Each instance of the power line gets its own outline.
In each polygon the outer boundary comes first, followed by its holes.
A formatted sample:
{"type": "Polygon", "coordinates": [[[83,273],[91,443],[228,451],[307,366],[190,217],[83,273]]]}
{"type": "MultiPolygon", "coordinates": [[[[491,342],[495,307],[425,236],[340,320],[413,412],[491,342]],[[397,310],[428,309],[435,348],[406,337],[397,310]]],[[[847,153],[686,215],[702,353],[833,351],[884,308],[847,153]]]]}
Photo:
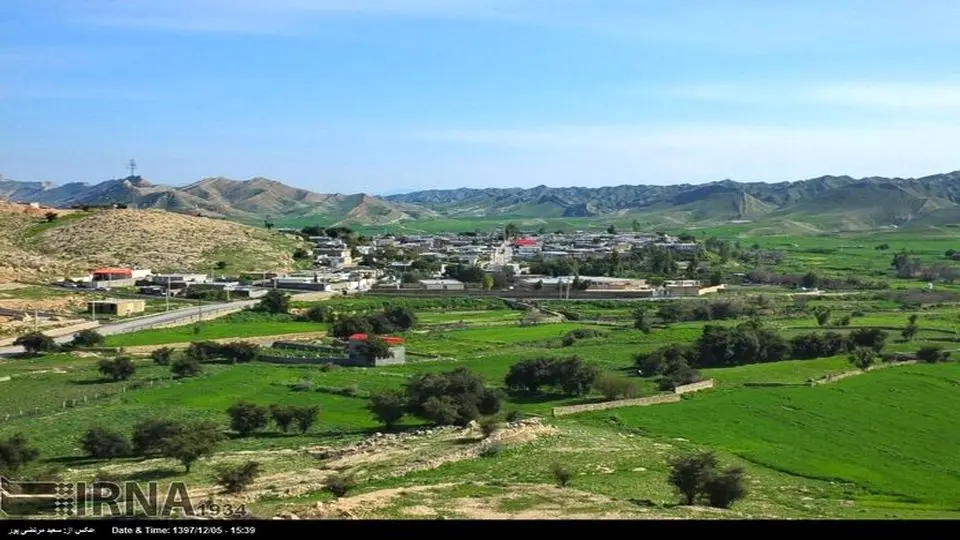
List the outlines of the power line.
{"type": "Polygon", "coordinates": [[[137,167],[136,161],[135,160],[131,158],[128,163],[128,167],[130,171],[130,177],[134,177],[137,167]]]}

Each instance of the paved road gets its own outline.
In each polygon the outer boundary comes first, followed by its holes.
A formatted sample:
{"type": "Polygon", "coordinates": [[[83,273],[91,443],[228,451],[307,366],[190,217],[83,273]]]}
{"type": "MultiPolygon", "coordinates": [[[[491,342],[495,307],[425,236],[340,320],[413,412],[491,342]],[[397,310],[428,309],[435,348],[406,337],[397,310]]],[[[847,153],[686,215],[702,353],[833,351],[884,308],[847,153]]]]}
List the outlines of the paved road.
{"type": "MultiPolygon", "coordinates": [[[[148,316],[107,324],[97,327],[96,331],[102,335],[112,335],[132,332],[160,325],[172,323],[200,313],[202,317],[207,314],[213,315],[229,308],[244,308],[251,307],[259,303],[259,300],[246,300],[237,302],[210,304],[188,307],[148,316]]],[[[24,349],[19,346],[0,347],[0,356],[22,353],[24,349]]],[[[54,339],[59,343],[69,342],[73,338],[72,334],[54,339]]]]}

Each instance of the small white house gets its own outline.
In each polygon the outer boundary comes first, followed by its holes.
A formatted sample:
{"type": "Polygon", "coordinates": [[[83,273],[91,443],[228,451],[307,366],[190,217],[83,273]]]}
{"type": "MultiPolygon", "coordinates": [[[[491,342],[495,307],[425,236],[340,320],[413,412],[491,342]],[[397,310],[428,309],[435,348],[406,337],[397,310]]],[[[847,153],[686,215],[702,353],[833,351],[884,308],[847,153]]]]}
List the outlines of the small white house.
{"type": "Polygon", "coordinates": [[[418,282],[421,288],[425,290],[464,290],[465,286],[463,282],[453,279],[434,279],[432,280],[421,280],[418,282]]]}

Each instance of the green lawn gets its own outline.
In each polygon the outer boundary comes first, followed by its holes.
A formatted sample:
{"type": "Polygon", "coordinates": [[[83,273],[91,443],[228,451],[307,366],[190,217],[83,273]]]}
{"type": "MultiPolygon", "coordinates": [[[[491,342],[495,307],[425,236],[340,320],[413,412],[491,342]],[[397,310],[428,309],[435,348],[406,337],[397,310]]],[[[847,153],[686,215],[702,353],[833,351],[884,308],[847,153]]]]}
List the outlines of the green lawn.
{"type": "Polygon", "coordinates": [[[753,462],[800,476],[853,483],[872,492],[871,504],[917,502],[960,510],[960,429],[955,412],[960,406],[960,364],[895,367],[819,387],[731,389],[706,392],[677,404],[583,415],[584,422],[607,426],[614,418],[619,424],[654,436],[682,437],[738,455],[753,462]]]}

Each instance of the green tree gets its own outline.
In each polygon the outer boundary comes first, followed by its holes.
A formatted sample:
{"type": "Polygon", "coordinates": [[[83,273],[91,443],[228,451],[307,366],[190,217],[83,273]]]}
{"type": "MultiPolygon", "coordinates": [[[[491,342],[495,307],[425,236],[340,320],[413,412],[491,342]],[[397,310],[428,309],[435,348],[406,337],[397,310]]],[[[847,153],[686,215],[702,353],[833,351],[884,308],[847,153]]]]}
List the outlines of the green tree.
{"type": "Polygon", "coordinates": [[[174,351],[171,347],[163,347],[155,350],[151,353],[151,357],[155,364],[163,366],[169,365],[172,359],[174,351]]]}
{"type": "Polygon", "coordinates": [[[345,339],[352,335],[359,333],[364,334],[370,334],[373,330],[372,326],[366,318],[354,315],[347,315],[337,319],[331,326],[330,330],[331,334],[338,338],[345,339]]]}
{"type": "Polygon", "coordinates": [[[183,357],[172,360],[171,367],[171,372],[178,378],[186,378],[198,375],[202,372],[202,366],[196,359],[188,357],[183,357]]]}
{"type": "Polygon", "coordinates": [[[607,227],[607,233],[611,235],[615,235],[617,232],[616,227],[612,224],[607,227]]]}
{"type": "Polygon", "coordinates": [[[871,366],[875,364],[877,354],[873,349],[865,347],[859,347],[854,349],[849,358],[850,363],[856,367],[864,371],[868,370],[871,366]]]}
{"type": "Polygon", "coordinates": [[[220,260],[222,261],[217,261],[213,267],[217,270],[223,270],[227,268],[228,264],[226,261],[220,260]]]}
{"type": "Polygon", "coordinates": [[[367,407],[376,419],[382,423],[388,429],[392,429],[403,417],[407,411],[407,403],[403,392],[393,389],[386,389],[373,394],[367,407]]]}
{"type": "Polygon", "coordinates": [[[45,218],[48,223],[51,223],[58,219],[59,216],[58,213],[52,211],[48,211],[50,212],[45,213],[45,218]]]}
{"type": "Polygon", "coordinates": [[[902,338],[906,341],[912,341],[913,339],[919,331],[919,327],[915,324],[909,324],[902,330],[901,334],[902,338]]]}
{"type": "Polygon", "coordinates": [[[245,401],[239,401],[226,410],[230,418],[230,422],[231,428],[237,432],[242,438],[250,435],[256,431],[266,427],[269,420],[269,413],[268,408],[245,401]]]}
{"type": "Polygon", "coordinates": [[[850,332],[849,337],[850,344],[854,347],[868,347],[879,353],[883,350],[888,334],[880,329],[872,328],[857,328],[850,332]]]}
{"type": "Polygon", "coordinates": [[[264,226],[268,231],[273,229],[275,225],[273,222],[268,219],[264,221],[264,226]]]}
{"type": "Polygon", "coordinates": [[[814,314],[817,322],[819,326],[823,327],[828,325],[831,312],[829,309],[824,308],[816,310],[814,314]]]}
{"type": "Polygon", "coordinates": [[[344,496],[357,485],[353,476],[342,473],[335,473],[328,478],[324,489],[339,498],[344,496]]]}
{"type": "Polygon", "coordinates": [[[494,278],[490,275],[484,275],[482,282],[482,286],[484,290],[491,290],[494,286],[494,278]]]}
{"type": "Polygon", "coordinates": [[[129,357],[122,356],[112,360],[106,359],[98,361],[98,371],[103,375],[116,381],[125,380],[133,376],[136,371],[136,367],[129,357]]]}
{"type": "Polygon", "coordinates": [[[562,488],[568,486],[574,475],[566,466],[558,463],[553,463],[551,466],[551,471],[558,486],[562,488]]]}
{"type": "Polygon", "coordinates": [[[19,336],[12,344],[16,346],[22,346],[27,353],[31,355],[37,355],[43,352],[53,352],[57,350],[58,346],[53,338],[39,332],[32,332],[19,336]]]}
{"type": "Polygon", "coordinates": [[[450,372],[440,373],[421,373],[411,378],[407,383],[406,392],[410,413],[439,425],[458,425],[465,426],[482,415],[490,415],[499,412],[500,400],[496,392],[485,387],[483,378],[464,367],[459,367],[450,372]]]}
{"type": "Polygon", "coordinates": [[[389,358],[391,354],[390,346],[386,341],[379,337],[375,336],[370,336],[360,344],[360,350],[364,357],[372,359],[378,359],[389,358]]]}
{"type": "Polygon", "coordinates": [[[258,308],[261,311],[277,314],[285,314],[289,313],[290,307],[290,295],[277,290],[271,290],[261,299],[258,308]]]}
{"type": "Polygon", "coordinates": [[[519,230],[516,224],[510,221],[505,227],[504,235],[507,240],[517,237],[519,233],[519,230]]]}
{"type": "Polygon", "coordinates": [[[628,399],[636,396],[636,388],[631,381],[623,377],[616,376],[609,373],[600,373],[593,382],[593,388],[602,394],[608,400],[614,400],[620,398],[628,399]]]}
{"type": "Polygon", "coordinates": [[[707,484],[712,478],[717,466],[717,458],[713,452],[699,452],[681,455],[673,458],[669,461],[670,472],[668,478],[669,483],[677,490],[681,497],[681,505],[694,505],[705,490],[707,484]]]}
{"type": "Polygon", "coordinates": [[[35,460],[39,457],[39,451],[35,448],[30,446],[28,441],[23,434],[17,433],[6,439],[0,439],[0,473],[9,474],[14,474],[20,471],[23,466],[35,460]]]}
{"type": "Polygon", "coordinates": [[[294,408],[294,418],[297,424],[298,429],[301,434],[306,434],[316,421],[319,415],[320,410],[318,406],[302,406],[294,408]]]}
{"type": "Polygon", "coordinates": [[[800,283],[801,286],[807,289],[815,289],[819,283],[819,278],[815,272],[811,271],[802,276],[800,283]]]}
{"type": "Polygon", "coordinates": [[[188,474],[192,466],[199,459],[214,454],[224,436],[218,425],[211,422],[200,422],[184,425],[178,433],[165,440],[163,446],[163,456],[178,460],[184,467],[188,474]]]}
{"type": "Polygon", "coordinates": [[[105,339],[103,336],[94,330],[90,329],[84,329],[75,334],[70,344],[75,347],[96,347],[100,346],[104,343],[105,339]]]}
{"type": "Polygon", "coordinates": [[[81,446],[88,455],[92,457],[101,459],[128,456],[131,452],[131,447],[130,443],[122,433],[102,427],[94,427],[87,431],[80,440],[81,446]]]}
{"type": "Polygon", "coordinates": [[[730,508],[734,502],[743,498],[747,495],[744,469],[739,467],[732,467],[720,473],[714,473],[706,483],[704,489],[706,495],[710,506],[718,508],[730,508]]]}
{"type": "Polygon", "coordinates": [[[214,477],[217,484],[223,487],[227,493],[235,494],[241,492],[254,482],[261,472],[261,467],[259,463],[254,461],[249,461],[240,465],[228,466],[222,466],[216,469],[214,477]]]}
{"type": "Polygon", "coordinates": [[[927,363],[935,363],[948,361],[951,354],[951,351],[943,351],[941,347],[937,346],[924,346],[919,349],[916,354],[918,360],[927,363]]]}
{"type": "Polygon", "coordinates": [[[908,324],[911,325],[916,325],[916,324],[918,320],[918,315],[916,314],[911,314],[908,318],[908,324]]]}
{"type": "Polygon", "coordinates": [[[148,456],[161,454],[168,440],[179,434],[184,427],[176,421],[165,419],[155,418],[142,421],[135,426],[132,437],[133,451],[136,455],[143,456],[148,456]]]}
{"type": "Polygon", "coordinates": [[[289,430],[295,419],[296,413],[296,408],[294,407],[274,404],[269,407],[270,416],[283,433],[287,433],[289,430]]]}
{"type": "Polygon", "coordinates": [[[327,305],[317,305],[308,309],[305,315],[306,319],[313,322],[322,323],[330,321],[332,311],[327,305]]]}
{"type": "Polygon", "coordinates": [[[221,345],[219,348],[219,355],[233,363],[248,363],[256,360],[260,353],[260,345],[249,342],[234,342],[221,345]]]}

